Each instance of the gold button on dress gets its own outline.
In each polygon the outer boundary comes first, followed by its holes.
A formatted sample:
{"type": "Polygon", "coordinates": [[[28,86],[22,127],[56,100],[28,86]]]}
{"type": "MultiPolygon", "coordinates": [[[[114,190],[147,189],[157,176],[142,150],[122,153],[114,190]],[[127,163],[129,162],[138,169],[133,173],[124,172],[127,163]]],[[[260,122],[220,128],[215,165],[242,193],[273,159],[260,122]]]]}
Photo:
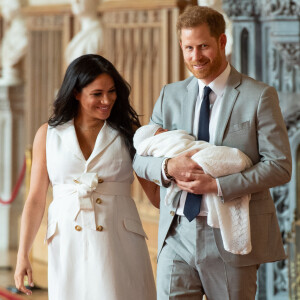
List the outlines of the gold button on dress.
{"type": "Polygon", "coordinates": [[[99,225],[100,226],[97,226],[96,230],[99,231],[103,231],[103,226],[99,225]]]}
{"type": "Polygon", "coordinates": [[[76,225],[75,228],[76,231],[81,231],[82,229],[82,227],[78,225],[76,225]]]}

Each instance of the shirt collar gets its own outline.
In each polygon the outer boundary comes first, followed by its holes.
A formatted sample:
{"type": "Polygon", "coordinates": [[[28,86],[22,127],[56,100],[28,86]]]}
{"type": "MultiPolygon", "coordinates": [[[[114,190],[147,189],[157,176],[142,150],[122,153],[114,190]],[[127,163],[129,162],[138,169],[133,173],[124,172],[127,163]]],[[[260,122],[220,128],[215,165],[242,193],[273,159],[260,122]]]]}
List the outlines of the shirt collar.
{"type": "MultiPolygon", "coordinates": [[[[229,63],[227,63],[227,65],[224,71],[215,79],[208,85],[217,96],[222,96],[222,95],[224,92],[226,85],[231,69],[231,67],[229,63]]],[[[199,92],[201,96],[203,89],[206,85],[199,79],[198,78],[199,92]]]]}

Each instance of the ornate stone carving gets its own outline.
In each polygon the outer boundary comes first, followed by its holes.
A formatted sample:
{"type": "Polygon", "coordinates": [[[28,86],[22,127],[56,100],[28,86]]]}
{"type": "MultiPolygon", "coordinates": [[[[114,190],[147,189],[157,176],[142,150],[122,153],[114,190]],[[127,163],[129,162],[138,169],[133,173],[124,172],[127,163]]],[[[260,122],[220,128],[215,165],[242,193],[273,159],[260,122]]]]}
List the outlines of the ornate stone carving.
{"type": "Polygon", "coordinates": [[[271,53],[271,54],[268,60],[269,64],[266,65],[269,66],[270,70],[269,72],[270,76],[269,80],[269,84],[274,87],[277,91],[280,91],[281,90],[280,85],[280,76],[281,72],[280,68],[279,57],[277,49],[275,47],[269,50],[271,53]]]}
{"type": "Polygon", "coordinates": [[[268,69],[269,78],[268,83],[276,88],[280,92],[299,92],[299,86],[300,81],[297,75],[300,71],[300,47],[299,43],[293,42],[275,42],[271,40],[269,42],[269,52],[270,54],[268,60],[269,64],[267,65],[269,70],[268,69]]]}
{"type": "MultiPolygon", "coordinates": [[[[299,244],[300,246],[299,237],[299,227],[296,231],[297,222],[299,226],[299,207],[297,207],[297,190],[291,190],[291,193],[294,193],[294,197],[289,196],[289,200],[290,205],[294,205],[290,209],[290,220],[291,224],[289,225],[290,229],[285,236],[286,238],[285,240],[288,246],[288,254],[289,258],[287,262],[289,264],[287,269],[288,275],[287,286],[289,287],[289,291],[290,299],[298,299],[296,295],[299,295],[299,255],[300,257],[299,249],[300,251],[299,244]]],[[[290,140],[294,142],[294,146],[292,143],[292,149],[296,148],[299,154],[299,145],[300,143],[298,135],[300,130],[300,109],[299,103],[289,99],[290,105],[285,117],[285,120],[290,140]]],[[[291,185],[297,187],[299,174],[293,174],[291,185]]],[[[295,99],[299,99],[299,95],[295,94],[293,98],[295,99]]],[[[299,160],[299,155],[296,154],[296,160],[299,160]]]]}
{"type": "Polygon", "coordinates": [[[259,11],[259,7],[260,7],[259,1],[255,0],[228,0],[223,2],[223,8],[226,13],[229,17],[237,17],[244,16],[253,17],[257,15],[259,11]]]}
{"type": "Polygon", "coordinates": [[[223,6],[223,7],[226,12],[230,17],[251,16],[261,15],[268,16],[299,16],[300,12],[300,4],[298,0],[280,0],[282,1],[274,0],[225,0],[223,6]]]}
{"type": "MultiPolygon", "coordinates": [[[[279,93],[280,102],[291,143],[295,143],[295,138],[299,139],[300,123],[300,105],[298,100],[300,92],[300,53],[299,26],[300,4],[299,0],[235,0],[223,0],[223,8],[233,20],[235,33],[235,54],[232,61],[233,65],[238,65],[240,56],[246,51],[241,46],[240,28],[248,28],[251,24],[255,29],[251,33],[255,42],[248,45],[248,51],[255,51],[255,55],[251,59],[250,63],[255,64],[261,68],[261,72],[256,73],[257,78],[276,88],[279,93]]],[[[296,256],[291,255],[288,260],[263,265],[259,270],[259,279],[257,300],[285,299],[289,298],[291,279],[288,275],[296,256]]],[[[293,171],[291,183],[281,186],[272,189],[273,197],[276,206],[279,223],[285,247],[295,249],[295,242],[291,242],[288,238],[293,224],[294,212],[297,206],[297,198],[296,194],[297,178],[293,171]]],[[[299,148],[300,141],[298,140],[296,145],[292,145],[292,149],[299,148]]],[[[297,208],[298,218],[300,215],[299,208],[297,208]]]]}
{"type": "Polygon", "coordinates": [[[288,130],[288,134],[290,139],[298,132],[300,131],[300,111],[296,106],[292,114],[286,116],[285,118],[285,122],[288,130]]]}
{"type": "MultiPolygon", "coordinates": [[[[275,204],[279,225],[281,231],[284,244],[286,250],[287,246],[287,236],[291,229],[293,214],[290,210],[294,208],[290,207],[289,187],[287,183],[286,185],[276,187],[272,189],[272,194],[275,204]]],[[[287,293],[288,289],[288,279],[287,275],[288,271],[288,265],[286,260],[284,261],[278,261],[272,264],[273,270],[272,274],[273,278],[273,283],[272,288],[273,290],[272,295],[277,296],[283,293],[287,293]]]]}
{"type": "Polygon", "coordinates": [[[299,68],[300,66],[300,44],[299,42],[289,43],[280,43],[278,42],[274,44],[277,46],[277,47],[281,57],[282,57],[288,69],[291,69],[296,66],[297,67],[299,68]]]}
{"type": "Polygon", "coordinates": [[[282,1],[274,0],[265,0],[262,2],[266,2],[262,5],[262,13],[263,15],[272,16],[270,15],[277,16],[299,16],[300,12],[300,5],[298,0],[280,0],[282,1]]]}
{"type": "Polygon", "coordinates": [[[265,282],[266,274],[266,265],[264,264],[262,264],[259,269],[258,274],[258,289],[257,293],[256,300],[265,300],[267,299],[267,295],[265,282]]]}

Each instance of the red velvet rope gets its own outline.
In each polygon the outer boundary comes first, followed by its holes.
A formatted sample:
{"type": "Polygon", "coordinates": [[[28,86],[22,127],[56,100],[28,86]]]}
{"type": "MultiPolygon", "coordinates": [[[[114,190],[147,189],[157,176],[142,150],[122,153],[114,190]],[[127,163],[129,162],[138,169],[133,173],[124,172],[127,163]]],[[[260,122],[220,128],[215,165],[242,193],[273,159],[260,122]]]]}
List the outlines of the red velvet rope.
{"type": "Polygon", "coordinates": [[[25,175],[26,167],[26,160],[24,157],[24,160],[22,168],[18,179],[16,184],[14,188],[10,199],[5,201],[0,198],[0,203],[3,204],[7,205],[12,203],[15,199],[18,193],[25,175]]]}

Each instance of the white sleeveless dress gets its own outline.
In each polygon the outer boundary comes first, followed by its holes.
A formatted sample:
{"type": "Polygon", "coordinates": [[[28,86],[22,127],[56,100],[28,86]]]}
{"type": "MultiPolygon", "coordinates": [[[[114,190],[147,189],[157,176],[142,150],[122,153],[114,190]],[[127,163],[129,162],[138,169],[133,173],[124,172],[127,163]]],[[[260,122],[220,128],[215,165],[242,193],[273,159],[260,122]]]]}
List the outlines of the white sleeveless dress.
{"type": "Polygon", "coordinates": [[[87,161],[84,157],[78,143],[73,120],[54,128],[48,126],[46,147],[47,167],[50,181],[53,187],[53,199],[48,211],[48,226],[46,238],[48,245],[48,288],[50,300],[152,300],[156,299],[155,285],[148,251],[145,240],[146,236],[144,231],[134,202],[130,196],[130,187],[133,180],[132,164],[128,150],[118,132],[105,123],[98,135],[93,152],[87,161]]]}

